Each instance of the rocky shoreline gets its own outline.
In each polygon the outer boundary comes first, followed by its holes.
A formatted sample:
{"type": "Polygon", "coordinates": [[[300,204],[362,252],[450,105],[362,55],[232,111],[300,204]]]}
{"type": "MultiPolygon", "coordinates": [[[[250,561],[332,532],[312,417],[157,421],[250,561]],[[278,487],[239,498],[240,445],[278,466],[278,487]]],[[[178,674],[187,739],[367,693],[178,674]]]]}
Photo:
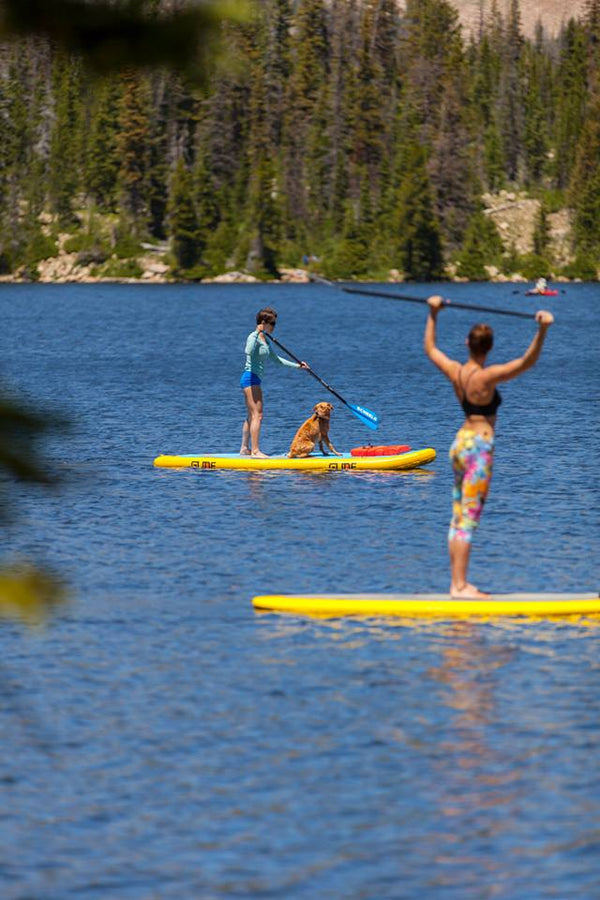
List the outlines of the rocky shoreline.
{"type": "MultiPolygon", "coordinates": [[[[135,277],[97,274],[97,265],[82,258],[80,253],[66,252],[65,247],[72,234],[59,234],[57,242],[58,254],[37,263],[38,278],[32,279],[22,270],[0,276],[0,283],[29,283],[33,281],[48,284],[112,283],[127,284],[215,283],[219,284],[270,283],[308,283],[311,279],[312,269],[285,267],[279,269],[280,278],[264,281],[243,270],[232,270],[196,281],[176,277],[169,264],[169,248],[167,244],[160,245],[142,244],[143,254],[124,261],[113,258],[115,263],[131,262],[141,274],[135,277]]],[[[512,247],[521,255],[531,251],[536,220],[540,209],[540,201],[523,192],[501,191],[497,194],[483,195],[484,212],[494,223],[506,248],[512,247]]],[[[562,209],[548,215],[551,254],[556,263],[557,273],[551,273],[551,281],[567,283],[572,280],[559,274],[560,269],[572,261],[570,242],[571,218],[569,209],[562,209]]],[[[508,274],[491,265],[485,267],[489,281],[504,283],[524,283],[532,280],[517,271],[508,274]]],[[[453,282],[464,282],[470,280],[457,274],[456,267],[450,264],[446,267],[445,280],[453,282]]],[[[390,269],[385,280],[391,283],[400,283],[404,280],[401,271],[390,269]]]]}
{"type": "Polygon", "coordinates": [[[244,271],[229,271],[211,278],[206,278],[199,281],[192,281],[175,277],[166,264],[154,264],[143,270],[142,277],[115,277],[91,275],[89,266],[76,265],[64,256],[45,260],[39,265],[40,277],[34,280],[20,273],[0,276],[0,283],[87,284],[202,284],[214,283],[231,284],[256,283],[262,284],[269,283],[307,283],[311,281],[310,273],[303,269],[280,269],[280,279],[263,280],[259,279],[244,271]]]}
{"type": "MultiPolygon", "coordinates": [[[[259,279],[244,271],[230,271],[214,277],[193,282],[185,279],[179,279],[170,274],[151,272],[145,272],[141,278],[129,277],[112,277],[94,276],[81,271],[49,277],[41,277],[35,280],[18,274],[0,276],[0,284],[132,284],[136,285],[145,284],[259,284],[263,285],[274,284],[297,284],[314,282],[311,272],[301,269],[282,269],[280,279],[259,279]]],[[[533,281],[518,273],[504,274],[491,265],[488,269],[489,278],[485,280],[494,283],[504,283],[525,284],[533,281]]],[[[385,282],[393,284],[403,283],[403,279],[396,270],[391,270],[385,282]]],[[[579,283],[582,279],[570,279],[561,275],[551,278],[552,283],[579,283]]],[[[469,279],[450,275],[444,281],[458,283],[469,283],[469,279]]],[[[372,283],[374,279],[344,279],[340,281],[358,283],[372,283]]]]}

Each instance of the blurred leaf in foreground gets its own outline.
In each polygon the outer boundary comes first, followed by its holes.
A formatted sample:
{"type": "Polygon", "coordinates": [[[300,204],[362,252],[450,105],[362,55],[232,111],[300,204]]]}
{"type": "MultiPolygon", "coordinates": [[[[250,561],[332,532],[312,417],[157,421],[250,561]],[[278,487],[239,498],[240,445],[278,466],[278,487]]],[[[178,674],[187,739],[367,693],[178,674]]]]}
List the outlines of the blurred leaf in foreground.
{"type": "MultiPolygon", "coordinates": [[[[39,439],[50,430],[65,429],[69,423],[55,414],[41,414],[26,408],[22,402],[0,395],[0,519],[6,520],[8,516],[8,494],[21,481],[50,485],[57,485],[57,478],[51,474],[48,462],[42,458],[38,449],[39,439]]],[[[0,619],[9,619],[32,624],[41,624],[57,604],[63,602],[67,596],[64,587],[53,575],[30,564],[0,566],[0,619]]]]}
{"type": "Polygon", "coordinates": [[[51,472],[48,462],[40,456],[38,446],[41,436],[51,430],[65,430],[68,426],[67,420],[55,414],[41,413],[27,408],[21,401],[10,398],[0,391],[0,519],[5,517],[7,512],[7,491],[20,481],[34,482],[46,485],[55,485],[58,479],[51,472]]]}
{"type": "Polygon", "coordinates": [[[49,484],[52,480],[35,455],[33,447],[35,440],[50,424],[50,418],[28,410],[15,401],[0,396],[0,468],[5,470],[11,475],[19,479],[49,484]]]}
{"type": "Polygon", "coordinates": [[[7,619],[30,625],[42,625],[57,606],[65,602],[67,594],[64,585],[55,577],[33,566],[24,565],[0,568],[0,619],[7,619]]]}
{"type": "Polygon", "coordinates": [[[159,2],[153,0],[43,0],[0,0],[0,40],[30,36],[44,36],[67,52],[80,55],[91,68],[102,73],[120,70],[127,67],[155,67],[164,65],[184,71],[191,77],[204,81],[210,60],[217,56],[223,21],[244,22],[249,16],[250,5],[246,0],[197,0],[193,2],[159,2]]]}

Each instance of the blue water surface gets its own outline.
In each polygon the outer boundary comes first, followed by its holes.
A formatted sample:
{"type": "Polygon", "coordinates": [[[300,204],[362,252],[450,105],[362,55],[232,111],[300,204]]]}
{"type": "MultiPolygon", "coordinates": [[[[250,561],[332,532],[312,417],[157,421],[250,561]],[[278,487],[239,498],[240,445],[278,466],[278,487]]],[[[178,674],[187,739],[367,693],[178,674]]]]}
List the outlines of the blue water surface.
{"type": "MultiPolygon", "coordinates": [[[[597,898],[600,894],[600,632],[594,622],[399,622],[380,620],[323,620],[255,614],[249,601],[256,593],[296,591],[446,591],[449,582],[446,543],[452,478],[446,454],[462,416],[450,385],[423,355],[424,306],[353,295],[321,285],[82,286],[1,285],[1,381],[23,400],[68,415],[72,430],[49,437],[45,451],[63,482],[59,492],[17,484],[10,492],[12,522],[3,524],[2,560],[30,559],[58,571],[70,585],[70,602],[41,632],[1,624],[0,896],[9,900],[80,898],[374,898],[597,898]],[[238,384],[245,342],[258,308],[269,303],[280,312],[276,335],[349,401],[375,410],[383,424],[374,435],[334,399],[331,438],[339,450],[371,441],[436,448],[438,460],[420,471],[405,473],[251,473],[153,469],[158,453],[236,452],[245,408],[238,384]]],[[[471,579],[484,588],[507,591],[594,591],[598,589],[599,291],[598,285],[567,285],[558,297],[542,301],[557,317],[536,368],[502,387],[494,480],[472,559],[471,579]]],[[[266,371],[263,450],[284,453],[296,429],[327,392],[306,373],[270,366],[266,371]]],[[[451,357],[464,358],[466,333],[475,320],[488,319],[497,332],[492,362],[522,355],[536,331],[533,321],[448,309],[439,318],[439,344],[451,357]]],[[[515,285],[412,286],[417,297],[439,290],[456,301],[533,312],[539,304],[515,285]]]]}

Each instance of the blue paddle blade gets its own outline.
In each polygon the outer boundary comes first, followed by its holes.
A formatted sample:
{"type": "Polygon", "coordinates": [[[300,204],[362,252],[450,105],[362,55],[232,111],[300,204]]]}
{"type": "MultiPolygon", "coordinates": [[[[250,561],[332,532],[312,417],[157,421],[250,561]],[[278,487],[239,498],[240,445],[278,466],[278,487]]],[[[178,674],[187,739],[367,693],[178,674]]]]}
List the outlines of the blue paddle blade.
{"type": "Polygon", "coordinates": [[[379,418],[375,413],[366,408],[357,405],[347,404],[350,409],[357,418],[364,424],[372,430],[377,430],[379,423],[379,418]]]}

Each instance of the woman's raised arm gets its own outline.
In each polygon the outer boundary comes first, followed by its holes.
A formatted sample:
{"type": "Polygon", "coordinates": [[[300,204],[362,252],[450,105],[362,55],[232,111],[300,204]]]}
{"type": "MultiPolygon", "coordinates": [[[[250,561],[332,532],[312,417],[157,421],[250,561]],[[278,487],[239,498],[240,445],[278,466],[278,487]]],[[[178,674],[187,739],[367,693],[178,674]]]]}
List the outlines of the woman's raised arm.
{"type": "Polygon", "coordinates": [[[438,348],[436,344],[436,322],[438,314],[443,305],[443,297],[435,295],[428,298],[427,302],[429,306],[429,314],[427,319],[424,337],[424,350],[429,359],[451,380],[455,371],[459,366],[458,362],[451,359],[438,348]]]}
{"type": "Polygon", "coordinates": [[[538,330],[526,351],[522,356],[503,364],[492,365],[484,369],[483,378],[486,384],[493,385],[513,379],[529,369],[536,363],[540,355],[548,329],[554,321],[553,314],[547,311],[541,310],[536,313],[535,318],[538,324],[538,330]]]}

